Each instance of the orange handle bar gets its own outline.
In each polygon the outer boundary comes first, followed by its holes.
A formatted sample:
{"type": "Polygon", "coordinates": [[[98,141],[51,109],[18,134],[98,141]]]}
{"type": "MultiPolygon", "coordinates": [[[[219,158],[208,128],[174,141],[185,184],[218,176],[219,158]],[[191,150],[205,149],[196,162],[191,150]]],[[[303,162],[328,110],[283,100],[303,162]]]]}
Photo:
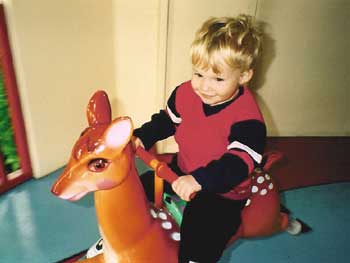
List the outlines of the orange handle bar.
{"type": "Polygon", "coordinates": [[[178,178],[178,175],[171,170],[165,162],[158,161],[155,156],[147,151],[143,148],[139,146],[136,150],[136,153],[141,160],[147,165],[155,171],[157,175],[158,176],[166,181],[171,184],[173,182],[178,178]]]}
{"type": "MultiPolygon", "coordinates": [[[[158,161],[155,156],[147,151],[143,148],[139,146],[136,150],[136,153],[141,160],[147,165],[155,171],[155,174],[166,181],[171,184],[173,182],[178,178],[178,175],[171,170],[165,162],[158,161]]],[[[196,193],[192,193],[190,197],[191,200],[195,197],[196,193]]]]}

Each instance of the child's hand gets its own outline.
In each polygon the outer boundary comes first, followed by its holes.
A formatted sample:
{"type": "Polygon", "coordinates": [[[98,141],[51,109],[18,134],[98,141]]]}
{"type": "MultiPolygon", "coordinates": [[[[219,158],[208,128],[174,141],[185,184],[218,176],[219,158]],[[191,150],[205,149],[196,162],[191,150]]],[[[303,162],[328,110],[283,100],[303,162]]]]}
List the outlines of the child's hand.
{"type": "Polygon", "coordinates": [[[181,176],[176,180],[172,183],[172,188],[178,196],[182,199],[186,201],[190,201],[190,197],[192,193],[200,191],[202,188],[201,186],[195,179],[192,175],[184,175],[186,176],[181,176]]]}
{"type": "Polygon", "coordinates": [[[133,135],[132,139],[131,139],[134,150],[135,150],[139,147],[145,148],[142,142],[138,137],[134,136],[133,135]]]}

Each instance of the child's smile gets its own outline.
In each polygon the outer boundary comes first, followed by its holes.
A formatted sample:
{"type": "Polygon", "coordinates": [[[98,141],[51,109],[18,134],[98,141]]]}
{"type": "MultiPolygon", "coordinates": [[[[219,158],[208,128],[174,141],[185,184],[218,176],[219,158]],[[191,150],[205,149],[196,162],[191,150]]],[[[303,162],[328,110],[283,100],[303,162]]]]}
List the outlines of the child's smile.
{"type": "Polygon", "coordinates": [[[223,103],[233,98],[237,94],[239,86],[245,83],[244,73],[243,73],[238,69],[233,70],[227,66],[222,66],[219,74],[212,71],[212,69],[204,70],[193,67],[193,73],[191,83],[193,88],[195,92],[201,99],[203,103],[210,105],[215,105],[223,103]]]}

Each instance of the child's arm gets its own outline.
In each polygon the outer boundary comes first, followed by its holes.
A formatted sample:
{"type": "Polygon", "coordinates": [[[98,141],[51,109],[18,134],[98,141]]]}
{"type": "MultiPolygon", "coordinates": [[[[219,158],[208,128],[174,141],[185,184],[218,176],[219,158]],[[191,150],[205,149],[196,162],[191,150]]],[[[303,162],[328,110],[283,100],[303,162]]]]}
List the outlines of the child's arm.
{"type": "Polygon", "coordinates": [[[141,127],[134,130],[134,136],[140,138],[143,143],[146,150],[148,150],[158,141],[167,138],[175,133],[175,128],[172,122],[169,117],[163,109],[159,113],[152,115],[151,121],[144,123],[141,127]]]}
{"type": "Polygon", "coordinates": [[[139,128],[134,130],[134,136],[140,138],[143,143],[146,150],[150,149],[157,141],[165,139],[175,134],[176,128],[176,123],[174,123],[173,119],[175,115],[174,114],[178,115],[178,114],[175,108],[176,89],[172,93],[168,100],[167,105],[167,110],[161,110],[160,112],[153,115],[150,121],[144,124],[139,128]]]}
{"type": "Polygon", "coordinates": [[[228,149],[218,160],[214,160],[209,163],[205,167],[201,167],[191,173],[196,180],[202,187],[203,190],[212,192],[221,193],[227,192],[244,181],[259,162],[259,160],[254,158],[263,154],[266,138],[266,129],[265,124],[259,121],[247,120],[233,125],[228,140],[228,149]]]}
{"type": "Polygon", "coordinates": [[[145,147],[143,143],[140,138],[139,138],[135,136],[133,136],[132,139],[132,145],[135,150],[139,147],[143,148],[144,150],[145,148],[145,147]]]}
{"type": "Polygon", "coordinates": [[[177,195],[182,199],[186,201],[190,201],[190,198],[193,193],[197,192],[202,190],[202,187],[196,180],[192,175],[183,175],[185,176],[181,176],[176,180],[172,183],[172,188],[177,195]]]}

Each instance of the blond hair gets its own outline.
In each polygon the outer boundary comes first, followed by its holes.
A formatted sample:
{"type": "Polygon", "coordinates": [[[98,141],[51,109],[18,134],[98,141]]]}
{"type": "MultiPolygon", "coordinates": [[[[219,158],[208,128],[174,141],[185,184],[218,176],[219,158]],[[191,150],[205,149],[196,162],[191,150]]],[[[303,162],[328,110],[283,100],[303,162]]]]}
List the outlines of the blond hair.
{"type": "Polygon", "coordinates": [[[211,68],[215,73],[220,72],[220,65],[224,62],[233,69],[238,69],[245,71],[253,68],[257,58],[259,56],[261,44],[261,33],[258,29],[253,17],[248,15],[240,15],[234,18],[230,17],[211,18],[204,22],[202,26],[197,32],[191,47],[190,53],[193,66],[203,69],[207,69],[211,68]]]}

